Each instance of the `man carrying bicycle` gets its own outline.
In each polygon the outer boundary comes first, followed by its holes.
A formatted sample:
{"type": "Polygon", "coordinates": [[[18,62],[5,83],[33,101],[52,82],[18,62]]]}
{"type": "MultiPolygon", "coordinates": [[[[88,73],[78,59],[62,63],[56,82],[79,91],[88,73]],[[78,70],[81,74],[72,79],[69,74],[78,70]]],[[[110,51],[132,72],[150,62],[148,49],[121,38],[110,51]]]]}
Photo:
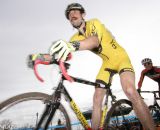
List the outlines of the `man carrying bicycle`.
{"type": "Polygon", "coordinates": [[[129,58],[125,50],[119,45],[111,34],[109,30],[105,28],[104,24],[103,24],[97,19],[93,19],[86,21],[84,20],[85,14],[85,10],[80,3],[73,3],[68,5],[65,12],[66,17],[74,28],[77,29],[78,32],[72,36],[69,42],[63,40],[59,40],[54,43],[50,48],[50,55],[58,54],[58,60],[62,59],[61,60],[65,61],[69,53],[76,51],[85,50],[89,50],[93,52],[102,58],[103,62],[99,72],[96,78],[96,82],[101,85],[95,87],[95,91],[93,99],[92,125],[92,130],[98,130],[100,124],[102,104],[103,99],[106,93],[106,88],[111,86],[112,77],[115,72],[119,73],[121,83],[123,90],[133,105],[134,109],[140,120],[146,130],[155,130],[153,121],[148,108],[144,102],[141,98],[136,90],[135,83],[135,76],[133,68],[129,58]]]}
{"type": "Polygon", "coordinates": [[[160,96],[160,67],[154,66],[153,65],[152,60],[150,58],[146,58],[141,61],[141,62],[145,69],[142,70],[140,78],[138,84],[138,89],[137,89],[139,93],[141,90],[142,84],[145,76],[149,77],[149,78],[158,83],[159,89],[159,98],[160,96]]]}

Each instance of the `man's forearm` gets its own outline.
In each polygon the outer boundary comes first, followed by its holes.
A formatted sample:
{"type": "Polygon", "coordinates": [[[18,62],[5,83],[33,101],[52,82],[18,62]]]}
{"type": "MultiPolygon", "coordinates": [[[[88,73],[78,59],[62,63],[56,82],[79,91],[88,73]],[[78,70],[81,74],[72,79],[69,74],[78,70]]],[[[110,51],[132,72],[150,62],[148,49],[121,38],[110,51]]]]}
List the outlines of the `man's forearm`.
{"type": "Polygon", "coordinates": [[[97,36],[91,36],[86,39],[81,41],[80,40],[80,45],[79,50],[91,50],[98,47],[99,45],[99,41],[97,36]]]}

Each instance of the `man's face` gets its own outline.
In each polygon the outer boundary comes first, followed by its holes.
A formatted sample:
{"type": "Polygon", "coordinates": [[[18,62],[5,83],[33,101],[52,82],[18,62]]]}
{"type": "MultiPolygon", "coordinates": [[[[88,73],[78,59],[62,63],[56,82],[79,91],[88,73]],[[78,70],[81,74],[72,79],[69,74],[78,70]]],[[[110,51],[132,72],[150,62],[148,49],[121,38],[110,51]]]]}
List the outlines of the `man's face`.
{"type": "Polygon", "coordinates": [[[146,63],[145,65],[144,63],[144,67],[147,69],[150,69],[154,66],[150,63],[146,63]]]}
{"type": "Polygon", "coordinates": [[[69,19],[70,23],[74,26],[72,27],[79,27],[81,24],[83,20],[83,14],[80,14],[82,13],[78,10],[71,10],[69,13],[69,19]]]}

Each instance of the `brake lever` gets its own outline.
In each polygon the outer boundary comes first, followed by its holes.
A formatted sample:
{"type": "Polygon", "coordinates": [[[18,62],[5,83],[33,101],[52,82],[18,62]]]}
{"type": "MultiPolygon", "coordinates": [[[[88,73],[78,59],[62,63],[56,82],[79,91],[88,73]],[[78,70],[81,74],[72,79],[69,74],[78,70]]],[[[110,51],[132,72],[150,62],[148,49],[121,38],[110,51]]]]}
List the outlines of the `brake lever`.
{"type": "Polygon", "coordinates": [[[59,63],[60,69],[62,73],[65,78],[66,79],[71,82],[73,82],[74,81],[72,77],[68,75],[66,68],[64,64],[66,64],[61,60],[59,60],[59,63]]]}

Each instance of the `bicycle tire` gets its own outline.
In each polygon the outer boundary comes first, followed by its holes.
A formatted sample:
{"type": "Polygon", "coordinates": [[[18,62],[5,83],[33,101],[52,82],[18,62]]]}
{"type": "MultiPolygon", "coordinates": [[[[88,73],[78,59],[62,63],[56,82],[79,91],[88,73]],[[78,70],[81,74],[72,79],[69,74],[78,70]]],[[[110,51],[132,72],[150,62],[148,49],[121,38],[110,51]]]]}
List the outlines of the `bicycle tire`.
{"type": "MultiPolygon", "coordinates": [[[[29,125],[27,127],[31,128],[35,128],[35,127],[37,124],[38,119],[38,115],[42,114],[44,112],[42,112],[45,107],[45,103],[50,97],[49,95],[44,93],[38,92],[28,92],[30,93],[25,93],[17,95],[6,100],[1,103],[0,104],[0,121],[9,120],[11,121],[13,125],[10,127],[17,128],[23,128],[27,126],[25,125],[29,125]],[[35,114],[34,117],[29,117],[31,114],[32,111],[32,114],[35,114]],[[18,123],[18,119],[20,119],[19,121],[19,125],[18,123]],[[26,122],[24,123],[25,122],[22,122],[26,120],[26,122]],[[19,117],[20,115],[23,117],[19,117]],[[30,123],[27,122],[28,120],[29,122],[30,123]],[[26,107],[26,110],[23,109],[25,109],[26,107]],[[30,120],[27,119],[29,118],[30,120]],[[33,122],[30,121],[32,120],[33,122]],[[27,123],[29,124],[25,124],[26,123],[27,123]],[[18,118],[16,118],[17,116],[18,118]],[[26,106],[27,104],[27,107],[26,106]],[[15,120],[16,119],[16,122],[15,120]]],[[[49,127],[54,129],[56,124],[57,126],[58,119],[61,119],[62,123],[66,123],[61,127],[65,126],[65,130],[71,130],[70,118],[69,117],[67,113],[67,112],[62,104],[61,103],[59,107],[56,111],[56,115],[55,115],[52,120],[52,124],[49,127]],[[55,122],[56,120],[57,122],[55,122]]]]}
{"type": "Polygon", "coordinates": [[[104,129],[107,130],[141,130],[142,128],[142,126],[138,119],[135,115],[134,111],[133,110],[132,104],[129,100],[123,99],[121,99],[119,100],[112,105],[107,114],[106,117],[104,125],[104,129]]]}

